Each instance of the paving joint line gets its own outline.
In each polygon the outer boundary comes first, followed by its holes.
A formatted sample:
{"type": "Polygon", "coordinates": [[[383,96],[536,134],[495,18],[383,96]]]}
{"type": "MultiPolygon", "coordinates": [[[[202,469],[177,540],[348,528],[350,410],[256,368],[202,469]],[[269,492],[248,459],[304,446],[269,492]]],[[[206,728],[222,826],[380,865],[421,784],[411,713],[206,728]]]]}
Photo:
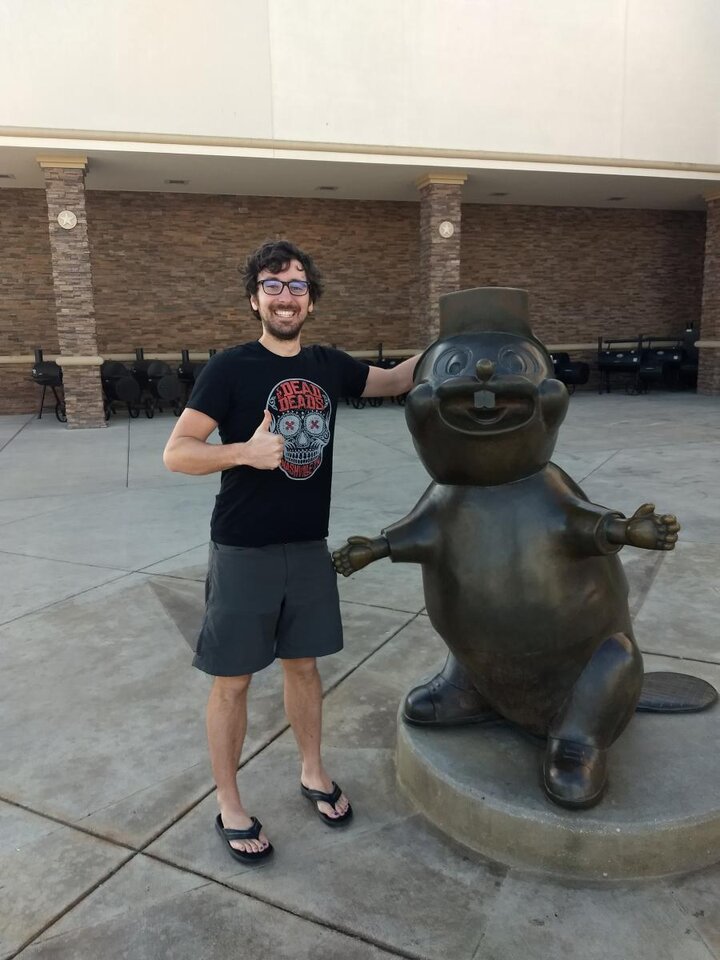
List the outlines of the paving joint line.
{"type": "Polygon", "coordinates": [[[342,925],[338,925],[308,913],[295,910],[267,896],[263,896],[247,890],[240,890],[227,881],[222,880],[200,871],[179,865],[159,855],[151,853],[143,854],[156,861],[179,870],[184,873],[199,877],[240,896],[247,897],[300,920],[311,923],[350,938],[379,948],[393,956],[403,957],[407,960],[427,960],[427,956],[392,946],[383,941],[358,932],[342,925]]]}
{"type": "Polygon", "coordinates": [[[633,624],[642,610],[649,596],[658,575],[666,560],[668,555],[668,551],[659,551],[660,555],[652,570],[649,582],[646,584],[644,592],[640,599],[639,604],[632,614],[633,624]]]}
{"type": "MultiPolygon", "coordinates": [[[[164,563],[170,560],[178,558],[191,551],[208,544],[209,540],[205,538],[202,542],[191,547],[186,548],[175,554],[153,562],[142,567],[133,570],[132,572],[139,573],[145,573],[149,572],[149,568],[160,563],[164,563]]],[[[159,574],[163,576],[167,574],[159,574]]]]}
{"type": "MultiPolygon", "coordinates": [[[[420,615],[415,613],[403,624],[391,633],[386,639],[352,667],[343,673],[323,690],[323,700],[345,680],[352,675],[380,650],[396,637],[398,633],[420,615]]],[[[145,852],[150,845],[155,842],[177,823],[196,808],[216,790],[215,784],[209,789],[185,806],[182,811],[176,815],[170,823],[162,827],[142,845],[138,848],[138,852],[145,852]]],[[[249,763],[272,745],[290,729],[290,723],[284,723],[276,732],[242,759],[238,767],[238,771],[242,769],[249,763]]]]}
{"type": "Polygon", "coordinates": [[[38,938],[99,888],[128,863],[138,855],[134,852],[119,864],[93,884],[55,915],[19,947],[15,952],[8,955],[6,960],[13,960],[20,955],[23,951],[36,942],[38,938]]]}
{"type": "MultiPolygon", "coordinates": [[[[98,831],[89,828],[76,821],[68,821],[50,813],[39,810],[0,794],[0,800],[19,809],[98,839],[137,853],[143,853],[152,844],[215,791],[215,785],[180,810],[170,821],[163,825],[141,844],[136,846],[116,839],[98,831]]],[[[353,666],[343,673],[323,691],[323,699],[388,644],[406,626],[420,614],[415,614],[381,643],[353,666]]],[[[283,723],[272,735],[244,757],[237,770],[240,770],[263,752],[291,728],[289,723],[283,723]]]]}
{"type": "Polygon", "coordinates": [[[18,616],[0,623],[0,627],[4,627],[10,624],[15,623],[25,618],[47,610],[59,604],[76,598],[85,594],[117,582],[132,575],[132,571],[123,573],[119,576],[87,588],[76,593],[50,602],[18,616]]]}
{"type": "Polygon", "coordinates": [[[39,810],[29,805],[0,794],[0,802],[24,811],[40,818],[81,833],[94,839],[98,839],[134,854],[142,851],[142,849],[92,830],[76,821],[68,821],[57,815],[44,811],[39,810]]]}
{"type": "Polygon", "coordinates": [[[22,553],[18,551],[8,550],[0,548],[0,554],[5,554],[11,556],[24,557],[28,559],[36,559],[49,562],[83,566],[98,569],[121,571],[124,573],[129,573],[138,572],[133,569],[114,566],[108,566],[103,564],[80,561],[76,561],[68,559],[61,559],[33,554],[22,553]]]}
{"type": "Polygon", "coordinates": [[[682,661],[686,661],[694,663],[700,663],[716,667],[720,667],[720,662],[711,660],[707,660],[700,657],[692,657],[679,654],[672,654],[665,652],[641,648],[641,654],[649,656],[655,656],[682,661]]]}
{"type": "Polygon", "coordinates": [[[169,579],[186,583],[204,583],[206,578],[206,577],[199,578],[188,576],[182,576],[178,574],[160,573],[156,573],[145,570],[136,570],[132,573],[138,573],[148,577],[162,579],[169,579]]]}
{"type": "Polygon", "coordinates": [[[7,441],[0,446],[0,453],[30,424],[36,415],[32,413],[29,417],[7,441]]]}
{"type": "MultiPolygon", "coordinates": [[[[200,871],[180,865],[155,853],[148,852],[148,847],[156,841],[215,791],[214,786],[185,808],[140,846],[134,846],[91,830],[75,822],[70,823],[54,815],[36,810],[26,805],[0,795],[0,800],[22,810],[127,851],[130,855],[66,906],[19,947],[16,952],[9,955],[8,960],[12,960],[33,943],[47,930],[82,902],[138,855],[143,855],[174,868],[224,887],[239,895],[249,897],[297,918],[380,948],[392,955],[412,960],[427,960],[423,955],[394,948],[385,943],[314,917],[297,912],[271,900],[236,888],[200,871]]],[[[323,693],[323,699],[382,649],[420,614],[414,614],[401,626],[394,631],[380,644],[328,686],[323,693]]],[[[250,753],[239,766],[238,771],[279,739],[291,726],[287,722],[273,736],[250,753]]]]}
{"type": "Polygon", "coordinates": [[[712,944],[708,942],[699,928],[696,922],[698,918],[688,910],[686,906],[680,901],[674,888],[670,882],[667,886],[667,891],[670,897],[675,903],[681,915],[686,917],[693,930],[713,958],[719,956],[715,951],[712,944]]]}
{"type": "MultiPolygon", "coordinates": [[[[34,500],[44,500],[55,497],[58,498],[77,499],[82,498],[83,500],[107,497],[117,494],[118,489],[122,489],[119,485],[108,490],[92,493],[45,493],[26,496],[27,495],[0,497],[0,502],[8,502],[34,500]]],[[[58,505],[59,509],[68,505],[58,505]]]]}
{"type": "Polygon", "coordinates": [[[373,609],[388,610],[386,611],[417,616],[426,608],[423,607],[419,610],[405,610],[393,607],[356,600],[344,599],[341,595],[340,600],[341,604],[346,604],[356,606],[367,607],[373,609]]]}
{"type": "Polygon", "coordinates": [[[612,452],[609,456],[598,465],[580,479],[578,483],[583,483],[596,472],[604,466],[611,460],[619,454],[624,448],[618,448],[612,452]]]}
{"type": "MultiPolygon", "coordinates": [[[[154,573],[148,569],[157,564],[166,562],[181,556],[186,553],[205,545],[207,541],[201,543],[187,548],[174,555],[158,560],[139,568],[133,567],[128,568],[66,559],[61,559],[34,554],[21,553],[17,551],[7,550],[0,548],[0,554],[36,559],[56,563],[63,563],[105,570],[122,571],[122,576],[135,573],[147,574],[151,576],[174,576],[170,574],[154,573]]],[[[13,523],[18,521],[8,521],[13,523]]]]}
{"type": "MultiPolygon", "coordinates": [[[[43,516],[46,516],[50,513],[54,512],[55,507],[49,507],[46,509],[41,509],[37,511],[20,518],[12,517],[5,520],[0,520],[0,526],[8,525],[18,523],[26,520],[31,521],[43,516]]],[[[13,501],[11,500],[4,501],[0,500],[0,503],[9,503],[13,501]]]]}

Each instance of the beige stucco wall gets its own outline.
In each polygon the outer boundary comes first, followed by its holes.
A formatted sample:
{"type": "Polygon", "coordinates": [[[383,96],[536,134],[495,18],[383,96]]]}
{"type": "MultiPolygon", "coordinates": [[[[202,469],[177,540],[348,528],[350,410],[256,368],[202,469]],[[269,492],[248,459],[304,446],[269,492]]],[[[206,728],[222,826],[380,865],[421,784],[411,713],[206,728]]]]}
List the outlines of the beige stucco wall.
{"type": "Polygon", "coordinates": [[[0,21],[2,37],[0,127],[51,128],[365,144],[709,163],[720,163],[720,4],[715,0],[365,0],[122,0],[110,4],[89,0],[0,0],[0,21]]]}

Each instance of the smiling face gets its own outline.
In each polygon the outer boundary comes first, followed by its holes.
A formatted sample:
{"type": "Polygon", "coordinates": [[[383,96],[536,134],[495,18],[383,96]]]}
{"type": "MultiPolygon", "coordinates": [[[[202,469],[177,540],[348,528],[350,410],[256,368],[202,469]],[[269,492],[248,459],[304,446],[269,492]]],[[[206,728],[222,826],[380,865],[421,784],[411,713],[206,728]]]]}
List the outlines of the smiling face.
{"type": "Polygon", "coordinates": [[[543,467],[551,456],[558,428],[566,412],[568,397],[565,387],[554,378],[550,357],[538,341],[510,333],[481,332],[460,334],[439,340],[428,349],[421,359],[415,374],[416,385],[407,398],[406,417],[418,451],[427,469],[437,482],[488,485],[507,482],[527,476],[543,467]]]}
{"type": "Polygon", "coordinates": [[[309,292],[299,295],[292,294],[287,284],[294,280],[306,281],[306,275],[301,263],[292,259],[279,273],[273,273],[264,268],[258,275],[258,286],[255,294],[250,297],[250,305],[260,316],[264,332],[277,340],[290,341],[298,338],[308,315],[314,308],[309,292]],[[266,293],[261,282],[268,279],[276,279],[285,282],[280,293],[275,294],[266,293]]]}

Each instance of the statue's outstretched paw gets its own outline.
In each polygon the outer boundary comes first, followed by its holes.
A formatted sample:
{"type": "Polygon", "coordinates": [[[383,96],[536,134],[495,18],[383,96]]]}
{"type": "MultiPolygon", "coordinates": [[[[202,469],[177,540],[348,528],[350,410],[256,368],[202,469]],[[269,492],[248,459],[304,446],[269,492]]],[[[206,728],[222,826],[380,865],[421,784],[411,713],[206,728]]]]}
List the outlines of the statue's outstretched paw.
{"type": "Polygon", "coordinates": [[[584,744],[548,737],[543,773],[544,789],[548,798],[557,804],[572,809],[583,809],[595,805],[601,798],[607,783],[607,751],[584,744]]]}
{"type": "Polygon", "coordinates": [[[412,689],[407,696],[404,704],[403,719],[409,724],[427,726],[446,726],[476,723],[497,719],[498,715],[489,706],[479,693],[473,689],[462,689],[449,682],[441,673],[431,680],[412,689]]]}

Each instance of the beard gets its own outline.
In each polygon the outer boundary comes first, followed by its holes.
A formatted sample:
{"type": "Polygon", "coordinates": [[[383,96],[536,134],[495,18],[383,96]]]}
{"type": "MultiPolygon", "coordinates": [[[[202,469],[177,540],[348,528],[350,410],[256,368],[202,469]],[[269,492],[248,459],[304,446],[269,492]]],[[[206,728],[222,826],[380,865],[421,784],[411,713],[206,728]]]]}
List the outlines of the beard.
{"type": "Polygon", "coordinates": [[[273,337],[279,340],[295,340],[299,335],[305,322],[305,319],[296,314],[294,318],[279,319],[270,311],[261,313],[261,319],[264,330],[271,334],[273,337]]]}

